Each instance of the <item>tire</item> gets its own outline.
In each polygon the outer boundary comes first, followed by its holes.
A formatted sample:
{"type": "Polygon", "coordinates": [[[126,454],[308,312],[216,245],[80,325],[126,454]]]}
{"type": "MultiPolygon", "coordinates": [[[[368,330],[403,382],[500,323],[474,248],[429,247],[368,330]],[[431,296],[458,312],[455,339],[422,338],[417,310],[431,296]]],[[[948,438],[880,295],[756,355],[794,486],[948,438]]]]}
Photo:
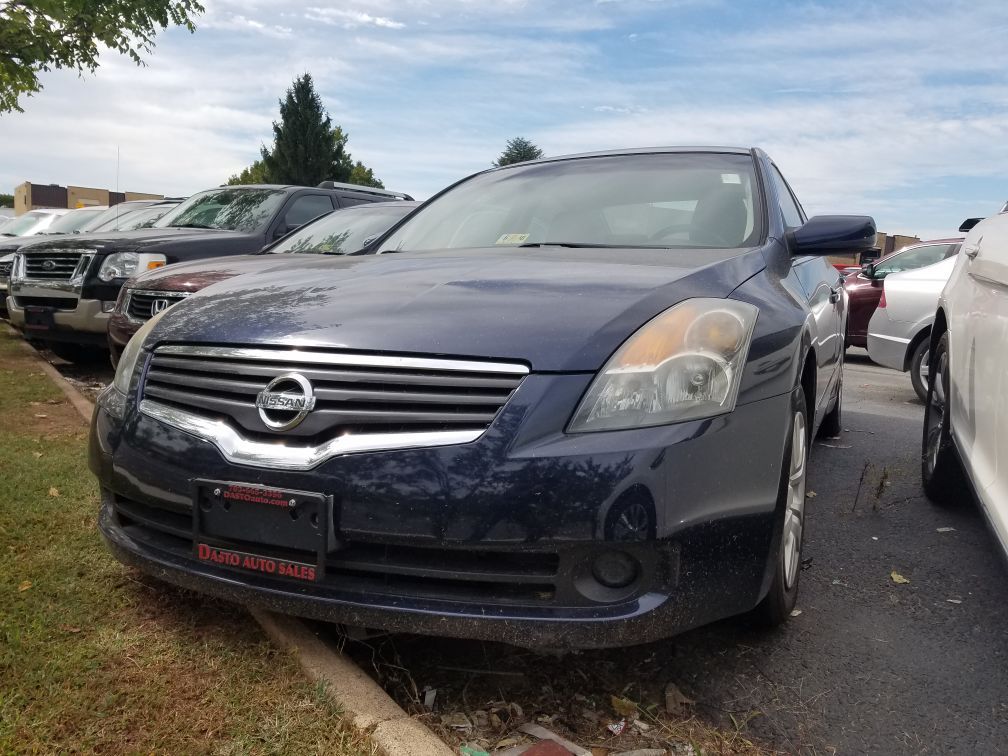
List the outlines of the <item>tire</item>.
{"type": "Polygon", "coordinates": [[[926,495],[931,501],[941,504],[954,504],[969,496],[967,483],[958,454],[952,439],[948,405],[950,382],[948,359],[949,336],[947,332],[940,337],[934,349],[929,363],[936,368],[930,371],[927,392],[925,399],[925,412],[922,442],[922,483],[926,495]]]}
{"type": "Polygon", "coordinates": [[[831,438],[839,436],[842,431],[842,412],[843,386],[844,354],[841,354],[839,364],[839,378],[836,390],[834,407],[827,413],[822,422],[819,429],[818,436],[825,438],[831,438]]]}
{"type": "Polygon", "coordinates": [[[928,402],[928,383],[930,338],[925,337],[916,348],[911,358],[910,377],[913,388],[922,402],[928,402]]]}
{"type": "Polygon", "coordinates": [[[98,362],[106,359],[106,352],[98,346],[94,346],[67,342],[45,342],[45,347],[58,357],[69,362],[79,364],[89,364],[98,362]]]}
{"type": "Polygon", "coordinates": [[[766,627],[775,627],[787,622],[796,603],[801,566],[801,551],[803,542],[809,446],[808,404],[800,386],[792,392],[791,419],[788,434],[789,438],[784,457],[778,499],[778,508],[783,510],[776,554],[773,578],[768,592],[753,612],[756,621],[766,627]]]}

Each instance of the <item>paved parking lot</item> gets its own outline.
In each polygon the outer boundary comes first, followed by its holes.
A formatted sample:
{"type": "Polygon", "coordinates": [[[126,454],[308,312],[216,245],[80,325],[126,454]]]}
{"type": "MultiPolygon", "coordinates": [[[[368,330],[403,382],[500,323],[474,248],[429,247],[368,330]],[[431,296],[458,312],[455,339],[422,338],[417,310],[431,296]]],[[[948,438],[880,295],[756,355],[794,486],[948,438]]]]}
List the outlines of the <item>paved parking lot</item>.
{"type": "MultiPolygon", "coordinates": [[[[405,704],[412,685],[437,687],[444,710],[473,711],[493,700],[515,701],[530,713],[562,714],[582,709],[580,695],[607,701],[610,693],[625,693],[639,702],[659,701],[666,682],[674,682],[697,702],[698,712],[730,729],[747,720],[744,733],[790,753],[994,753],[1005,749],[1008,731],[1008,573],[978,510],[969,500],[952,509],[937,508],[924,498],[919,482],[918,457],[923,410],[906,376],[874,366],[861,349],[847,355],[844,433],[839,439],[818,442],[813,448],[805,558],[798,614],[782,632],[762,633],[731,619],[666,642],[618,651],[594,651],[554,658],[493,644],[444,641],[417,636],[394,636],[389,645],[373,645],[359,659],[365,667],[393,660],[404,668],[389,688],[405,704]],[[911,582],[897,585],[891,577],[894,571],[911,582]]],[[[111,371],[97,366],[67,371],[85,385],[111,379],[111,371]]]]}

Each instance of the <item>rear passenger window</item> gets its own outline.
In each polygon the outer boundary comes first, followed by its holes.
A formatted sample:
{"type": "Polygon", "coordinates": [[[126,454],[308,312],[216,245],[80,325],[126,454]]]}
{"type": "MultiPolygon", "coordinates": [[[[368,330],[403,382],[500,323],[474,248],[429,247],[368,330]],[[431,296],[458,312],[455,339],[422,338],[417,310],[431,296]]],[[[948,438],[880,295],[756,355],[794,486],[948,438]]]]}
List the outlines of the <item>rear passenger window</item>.
{"type": "Polygon", "coordinates": [[[285,219],[288,229],[300,226],[321,215],[331,212],[334,208],[331,198],[326,195],[307,195],[297,198],[288,210],[285,219]]]}
{"type": "Polygon", "coordinates": [[[790,228],[796,228],[804,224],[803,214],[798,204],[782,176],[776,166],[772,166],[771,176],[774,183],[785,225],[790,228]]]}

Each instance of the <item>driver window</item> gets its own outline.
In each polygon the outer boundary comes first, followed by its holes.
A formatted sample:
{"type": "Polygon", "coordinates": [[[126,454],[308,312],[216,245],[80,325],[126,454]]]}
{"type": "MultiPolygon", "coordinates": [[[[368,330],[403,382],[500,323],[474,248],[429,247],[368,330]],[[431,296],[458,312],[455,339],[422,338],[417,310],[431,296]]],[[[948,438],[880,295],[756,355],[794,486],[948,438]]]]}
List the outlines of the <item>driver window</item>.
{"type": "Polygon", "coordinates": [[[804,216],[798,204],[782,176],[776,166],[772,166],[771,176],[777,193],[781,211],[785,225],[789,228],[796,228],[802,226],[804,222],[804,216]]]}
{"type": "Polygon", "coordinates": [[[946,259],[956,244],[938,244],[913,248],[897,254],[890,259],[876,266],[875,271],[875,279],[883,278],[889,274],[926,267],[946,259]]]}

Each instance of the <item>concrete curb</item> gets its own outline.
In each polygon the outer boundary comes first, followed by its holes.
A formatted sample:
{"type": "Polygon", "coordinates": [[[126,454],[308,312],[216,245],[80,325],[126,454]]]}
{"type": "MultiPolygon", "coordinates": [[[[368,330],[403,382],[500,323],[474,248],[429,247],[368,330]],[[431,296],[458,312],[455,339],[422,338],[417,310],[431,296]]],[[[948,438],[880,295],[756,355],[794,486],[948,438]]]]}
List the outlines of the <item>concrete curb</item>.
{"type": "MultiPolygon", "coordinates": [[[[451,756],[455,752],[422,723],[411,718],[373,679],[342,654],[338,653],[316,636],[306,624],[299,619],[249,607],[250,614],[260,625],[268,637],[278,646],[295,654],[302,669],[310,680],[325,683],[326,693],[339,707],[348,725],[369,737],[386,756],[451,756]]],[[[94,407],[93,403],[83,395],[26,341],[19,341],[25,351],[31,355],[42,370],[63,392],[85,422],[90,422],[94,407]]],[[[2,324],[10,333],[17,334],[8,325],[2,324]]]]}
{"type": "Polygon", "coordinates": [[[252,608],[251,612],[271,639],[278,645],[294,652],[309,679],[327,684],[328,693],[340,708],[349,724],[357,730],[367,733],[383,752],[389,756],[449,756],[455,752],[422,723],[413,719],[368,675],[343,655],[336,652],[312,632],[306,624],[294,618],[252,608]]]}

